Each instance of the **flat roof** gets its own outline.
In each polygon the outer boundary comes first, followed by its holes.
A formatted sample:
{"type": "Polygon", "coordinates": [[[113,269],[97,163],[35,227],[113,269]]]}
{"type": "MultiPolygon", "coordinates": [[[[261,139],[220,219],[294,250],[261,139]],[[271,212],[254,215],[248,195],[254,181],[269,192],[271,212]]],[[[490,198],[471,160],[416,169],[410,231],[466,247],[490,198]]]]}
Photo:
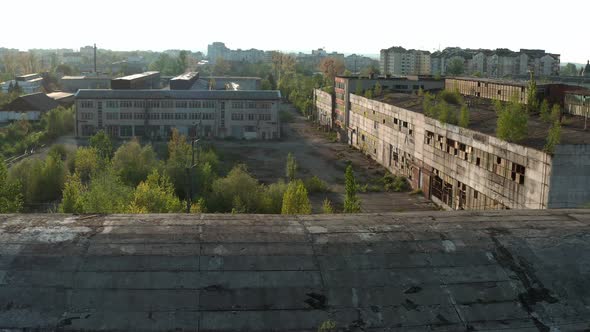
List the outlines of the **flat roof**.
{"type": "Polygon", "coordinates": [[[200,77],[203,79],[209,79],[214,78],[212,79],[234,80],[244,79],[253,80],[261,80],[263,79],[259,77],[233,76],[206,76],[204,77],[200,77]]]}
{"type": "MultiPolygon", "coordinates": [[[[496,137],[497,115],[494,109],[492,100],[485,99],[468,96],[463,96],[464,100],[468,103],[470,114],[470,123],[468,129],[480,132],[491,136],[496,137]]],[[[590,144],[590,132],[583,129],[585,120],[581,117],[564,114],[568,118],[562,125],[560,144],[590,144]]],[[[546,143],[547,137],[551,124],[543,122],[538,115],[531,115],[528,121],[528,135],[524,140],[514,143],[520,145],[542,150],[546,143]]],[[[424,113],[423,106],[423,97],[412,94],[400,93],[387,93],[382,97],[372,99],[419,113],[424,113]]],[[[456,108],[458,112],[460,106],[449,104],[452,107],[456,108]]]]}
{"type": "Polygon", "coordinates": [[[249,99],[260,100],[277,100],[281,98],[280,90],[241,90],[237,91],[229,90],[135,90],[87,89],[80,89],[75,95],[77,99],[222,99],[245,100],[249,99]]]}
{"type": "Polygon", "coordinates": [[[170,79],[170,81],[182,80],[183,81],[189,81],[193,79],[199,75],[199,72],[189,72],[177,76],[170,79]]]}
{"type": "Polygon", "coordinates": [[[220,214],[150,214],[132,215],[0,214],[0,282],[1,324],[13,330],[98,330],[121,331],[131,330],[250,331],[319,331],[321,326],[337,326],[332,331],[433,331],[499,330],[514,331],[584,331],[590,320],[588,273],[590,245],[590,210],[573,210],[440,211],[366,214],[274,215],[220,214]]]}
{"type": "Polygon", "coordinates": [[[114,78],[111,80],[129,80],[129,81],[141,78],[152,76],[159,74],[159,72],[157,71],[150,71],[146,72],[135,74],[130,75],[122,77],[114,78]]]}
{"type": "MultiPolygon", "coordinates": [[[[528,80],[518,80],[496,79],[488,78],[466,77],[447,77],[444,79],[453,79],[467,81],[480,82],[497,84],[524,87],[528,86],[529,82],[528,80]]],[[[551,84],[549,83],[543,83],[536,81],[536,86],[543,86],[551,84]]]]}
{"type": "Polygon", "coordinates": [[[74,97],[74,94],[72,93],[57,91],[59,92],[56,92],[48,93],[47,96],[53,99],[57,100],[66,98],[70,97],[74,97]]]}
{"type": "Polygon", "coordinates": [[[564,92],[567,94],[583,95],[586,96],[590,96],[590,89],[585,89],[583,90],[574,90],[564,92]]]}
{"type": "Polygon", "coordinates": [[[29,74],[16,76],[16,78],[23,78],[25,79],[30,77],[39,76],[39,73],[31,73],[33,74],[29,74]]]}

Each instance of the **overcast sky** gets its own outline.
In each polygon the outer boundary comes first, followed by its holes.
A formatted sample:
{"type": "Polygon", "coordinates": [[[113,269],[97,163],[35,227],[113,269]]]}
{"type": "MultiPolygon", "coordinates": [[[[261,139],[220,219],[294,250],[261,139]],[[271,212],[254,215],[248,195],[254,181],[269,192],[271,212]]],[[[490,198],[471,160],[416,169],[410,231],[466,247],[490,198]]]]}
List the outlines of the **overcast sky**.
{"type": "Polygon", "coordinates": [[[412,1],[300,0],[293,1],[251,0],[187,1],[173,0],[157,1],[102,0],[94,1],[72,0],[40,0],[18,1],[2,1],[2,19],[3,32],[0,36],[0,47],[18,48],[24,50],[31,48],[77,48],[95,43],[98,47],[119,50],[149,49],[154,50],[175,49],[206,50],[208,43],[221,40],[230,48],[255,48],[267,50],[300,51],[309,52],[320,47],[344,53],[378,54],[380,49],[395,46],[433,50],[450,46],[469,48],[508,48],[514,50],[522,48],[537,48],[560,54],[563,63],[570,61],[584,64],[590,57],[589,24],[590,0],[563,0],[558,2],[543,0],[497,0],[489,1],[467,0],[416,0],[412,1]]]}

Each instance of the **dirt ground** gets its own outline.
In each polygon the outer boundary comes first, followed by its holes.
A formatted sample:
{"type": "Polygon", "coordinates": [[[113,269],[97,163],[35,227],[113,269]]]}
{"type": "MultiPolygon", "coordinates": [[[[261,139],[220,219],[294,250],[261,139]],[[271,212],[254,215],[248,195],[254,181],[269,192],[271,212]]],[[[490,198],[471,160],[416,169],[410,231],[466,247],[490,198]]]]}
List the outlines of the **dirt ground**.
{"type": "MultiPolygon", "coordinates": [[[[344,143],[332,142],[325,133],[319,131],[289,104],[282,104],[282,110],[293,114],[293,122],[282,124],[281,141],[242,141],[220,140],[210,142],[218,151],[224,164],[228,169],[237,163],[245,163],[252,174],[263,183],[271,183],[285,177],[285,167],[287,155],[290,151],[295,157],[298,164],[297,177],[304,178],[317,176],[328,183],[331,192],[326,194],[322,193],[311,194],[311,198],[314,212],[320,212],[322,202],[327,196],[337,208],[342,205],[344,193],[344,174],[347,163],[352,162],[357,182],[361,185],[373,183],[384,175],[386,170],[374,161],[368,159],[357,150],[351,148],[344,143]]],[[[437,209],[432,203],[419,195],[413,195],[408,192],[394,193],[381,191],[375,192],[360,193],[362,212],[392,212],[430,210],[437,209]]]]}

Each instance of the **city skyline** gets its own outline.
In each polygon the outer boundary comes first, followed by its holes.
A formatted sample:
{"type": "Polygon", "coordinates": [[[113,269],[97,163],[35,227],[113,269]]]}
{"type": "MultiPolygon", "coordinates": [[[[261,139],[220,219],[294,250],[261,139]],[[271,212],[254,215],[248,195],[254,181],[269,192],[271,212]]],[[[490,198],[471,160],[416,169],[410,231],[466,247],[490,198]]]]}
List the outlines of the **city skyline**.
{"type": "MultiPolygon", "coordinates": [[[[526,3],[498,1],[496,6],[485,9],[485,14],[477,14],[481,7],[468,11],[469,6],[474,7],[471,2],[460,0],[442,3],[424,0],[420,5],[405,3],[391,3],[376,0],[371,7],[355,8],[355,16],[347,19],[351,9],[332,1],[318,3],[305,0],[287,10],[272,6],[272,2],[260,0],[246,3],[230,1],[224,8],[230,9],[217,16],[203,13],[219,13],[218,6],[208,3],[193,4],[180,1],[169,1],[164,8],[157,1],[127,2],[104,1],[100,7],[92,8],[92,12],[79,11],[77,1],[61,0],[50,3],[34,1],[27,16],[27,22],[42,22],[49,17],[56,17],[50,23],[59,38],[49,38],[40,32],[37,23],[22,24],[20,15],[12,15],[2,21],[7,26],[18,26],[18,33],[4,35],[1,47],[26,49],[70,48],[75,49],[95,43],[100,48],[118,51],[184,49],[206,52],[207,45],[216,41],[223,42],[230,48],[309,52],[319,48],[347,54],[362,54],[377,56],[381,49],[397,46],[433,51],[450,47],[495,49],[506,48],[516,51],[522,48],[533,49],[544,49],[548,52],[561,54],[562,62],[586,63],[590,55],[590,45],[563,34],[568,31],[585,31],[583,21],[556,15],[552,6],[536,6],[532,11],[526,3]],[[108,24],[90,24],[97,19],[107,20],[108,24]],[[137,27],[144,24],[148,29],[128,29],[129,25],[137,27]],[[335,33],[339,26],[346,27],[346,33],[335,33]],[[342,19],[342,25],[328,23],[335,19],[342,19]],[[65,8],[68,19],[58,19],[65,8]],[[178,13],[195,13],[182,16],[178,13]]],[[[590,12],[590,4],[583,1],[568,0],[560,8],[574,8],[576,12],[590,12]]],[[[6,12],[20,12],[18,3],[6,3],[6,12]]]]}

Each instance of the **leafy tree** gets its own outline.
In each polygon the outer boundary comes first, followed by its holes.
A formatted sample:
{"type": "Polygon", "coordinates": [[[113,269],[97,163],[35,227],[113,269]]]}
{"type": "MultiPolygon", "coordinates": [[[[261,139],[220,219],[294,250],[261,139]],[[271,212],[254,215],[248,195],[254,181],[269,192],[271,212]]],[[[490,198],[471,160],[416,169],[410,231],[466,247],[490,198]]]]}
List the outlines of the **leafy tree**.
{"type": "Polygon", "coordinates": [[[561,122],[561,109],[559,105],[558,104],[554,104],[551,110],[550,120],[554,123],[555,121],[561,122]]]}
{"type": "Polygon", "coordinates": [[[468,108],[465,104],[461,106],[458,125],[464,128],[468,128],[469,127],[470,117],[469,109],[468,108]]]}
{"type": "Polygon", "coordinates": [[[566,65],[561,67],[560,71],[560,75],[563,76],[578,76],[578,71],[576,65],[572,63],[567,63],[566,65]]]}
{"type": "Polygon", "coordinates": [[[159,168],[159,164],[154,151],[151,145],[141,146],[137,139],[134,139],[125,143],[118,148],[113,157],[112,162],[113,169],[121,178],[124,183],[135,187],[142,181],[146,179],[149,173],[154,169],[159,168]]]}
{"type": "Polygon", "coordinates": [[[74,131],[74,127],[75,119],[73,108],[65,108],[60,106],[56,108],[49,111],[44,114],[41,119],[41,123],[45,130],[48,138],[53,139],[66,134],[70,133],[74,131]]]}
{"type": "Polygon", "coordinates": [[[435,97],[430,93],[429,92],[425,92],[423,96],[423,102],[422,107],[423,105],[424,112],[427,116],[434,117],[436,117],[434,106],[435,97]]]}
{"type": "Polygon", "coordinates": [[[295,179],[296,175],[297,168],[298,166],[295,158],[292,153],[288,153],[287,157],[286,170],[286,175],[289,181],[293,181],[295,179]]]}
{"type": "Polygon", "coordinates": [[[374,87],[374,96],[378,97],[381,96],[382,92],[382,86],[378,83],[380,82],[377,82],[374,87]]]}
{"type": "Polygon", "coordinates": [[[245,165],[241,164],[232,168],[226,177],[214,180],[212,186],[211,203],[214,211],[223,212],[228,212],[235,208],[242,208],[248,213],[257,212],[261,210],[261,189],[257,180],[249,174],[245,165]],[[237,207],[235,203],[239,203],[237,207]]]}
{"type": "Polygon", "coordinates": [[[26,206],[36,206],[43,203],[54,201],[59,199],[63,188],[67,172],[62,159],[50,153],[44,160],[40,159],[32,158],[23,161],[15,165],[11,170],[9,176],[13,182],[19,182],[23,199],[26,206]]]}
{"type": "Polygon", "coordinates": [[[549,131],[546,143],[544,147],[545,151],[551,154],[553,154],[556,146],[560,143],[561,135],[561,125],[559,121],[554,121],[554,122],[552,126],[549,131]]]}
{"type": "Polygon", "coordinates": [[[110,167],[93,176],[88,186],[86,191],[83,192],[81,200],[82,210],[83,213],[123,213],[127,211],[128,206],[133,194],[133,189],[123,184],[120,179],[110,167]]]}
{"type": "Polygon", "coordinates": [[[217,58],[213,69],[213,74],[216,75],[221,75],[219,76],[227,75],[228,73],[231,69],[231,64],[227,61],[224,59],[220,57],[221,58],[217,58]]]}
{"type": "Polygon", "coordinates": [[[59,206],[58,210],[63,213],[79,213],[83,212],[82,195],[85,189],[82,183],[78,174],[75,173],[67,176],[62,194],[62,200],[59,206]]]}
{"type": "Polygon", "coordinates": [[[447,67],[446,66],[446,71],[448,75],[454,76],[458,76],[463,74],[464,72],[464,61],[463,61],[459,58],[454,58],[454,60],[453,58],[447,67]]]}
{"type": "Polygon", "coordinates": [[[540,107],[540,116],[543,122],[550,122],[551,120],[551,114],[548,101],[545,99],[544,99],[541,104],[540,107]]]}
{"type": "Polygon", "coordinates": [[[323,201],[322,208],[322,212],[325,214],[333,214],[334,212],[331,201],[327,198],[326,197],[323,201]]]}
{"type": "Polygon", "coordinates": [[[357,192],[358,186],[355,180],[352,165],[349,164],[346,169],[345,174],[345,188],[344,211],[346,213],[353,213],[360,212],[360,201],[357,196],[357,192]]]}
{"type": "Polygon", "coordinates": [[[518,101],[513,99],[511,102],[504,106],[498,116],[497,123],[496,133],[499,138],[511,142],[517,142],[523,139],[527,136],[528,122],[528,114],[518,101]]]}
{"type": "Polygon", "coordinates": [[[343,73],[345,67],[343,61],[337,58],[331,57],[326,57],[321,60],[319,67],[320,71],[324,74],[325,79],[328,85],[333,85],[335,76],[343,73]]]}
{"type": "Polygon", "coordinates": [[[372,99],[373,97],[373,90],[369,89],[368,88],[365,92],[364,97],[368,99],[372,99]]]}
{"type": "Polygon", "coordinates": [[[448,104],[443,100],[442,100],[435,105],[436,113],[437,115],[438,113],[438,120],[443,123],[456,124],[457,122],[457,116],[455,111],[453,107],[448,104]]]}
{"type": "Polygon", "coordinates": [[[284,194],[287,189],[287,184],[281,179],[277,182],[264,187],[263,194],[263,207],[262,211],[265,213],[280,214],[282,209],[283,199],[284,194]]]}
{"type": "Polygon", "coordinates": [[[346,69],[345,69],[343,73],[343,76],[352,76],[352,72],[350,70],[346,69]]]}
{"type": "Polygon", "coordinates": [[[166,173],[170,178],[176,189],[177,195],[186,196],[186,187],[188,179],[187,180],[185,168],[191,163],[191,146],[186,141],[186,136],[180,134],[176,128],[174,128],[170,139],[168,143],[168,159],[166,163],[166,173]]]}
{"type": "Polygon", "coordinates": [[[526,111],[530,114],[532,114],[538,111],[539,106],[539,102],[537,96],[537,87],[535,79],[533,75],[531,73],[531,78],[529,81],[527,92],[527,98],[526,111]]]}
{"type": "Polygon", "coordinates": [[[158,213],[181,212],[183,205],[176,195],[175,197],[174,188],[170,180],[166,174],[161,175],[157,170],[153,170],[144,182],[143,181],[138,185],[133,194],[133,198],[129,207],[129,211],[133,213],[158,213]]]}
{"type": "Polygon", "coordinates": [[[100,158],[104,160],[110,160],[113,150],[113,146],[111,141],[109,137],[104,130],[101,130],[91,137],[89,141],[91,147],[95,148],[100,158]]]}
{"type": "Polygon", "coordinates": [[[82,182],[86,183],[90,180],[91,176],[97,173],[99,169],[99,161],[100,157],[96,148],[90,147],[81,147],[76,150],[74,163],[75,171],[79,176],[82,182]]]}
{"type": "Polygon", "coordinates": [[[281,214],[311,214],[311,204],[309,200],[306,188],[301,180],[296,180],[289,183],[283,197],[283,203],[282,207],[281,214]]]}
{"type": "Polygon", "coordinates": [[[359,80],[358,82],[357,80],[356,85],[355,94],[359,96],[362,96],[363,95],[363,91],[362,86],[359,80]]]}
{"type": "Polygon", "coordinates": [[[5,163],[4,158],[0,154],[0,213],[11,213],[20,212],[23,207],[23,198],[21,193],[20,182],[15,182],[9,181],[7,167],[5,163]]]}

